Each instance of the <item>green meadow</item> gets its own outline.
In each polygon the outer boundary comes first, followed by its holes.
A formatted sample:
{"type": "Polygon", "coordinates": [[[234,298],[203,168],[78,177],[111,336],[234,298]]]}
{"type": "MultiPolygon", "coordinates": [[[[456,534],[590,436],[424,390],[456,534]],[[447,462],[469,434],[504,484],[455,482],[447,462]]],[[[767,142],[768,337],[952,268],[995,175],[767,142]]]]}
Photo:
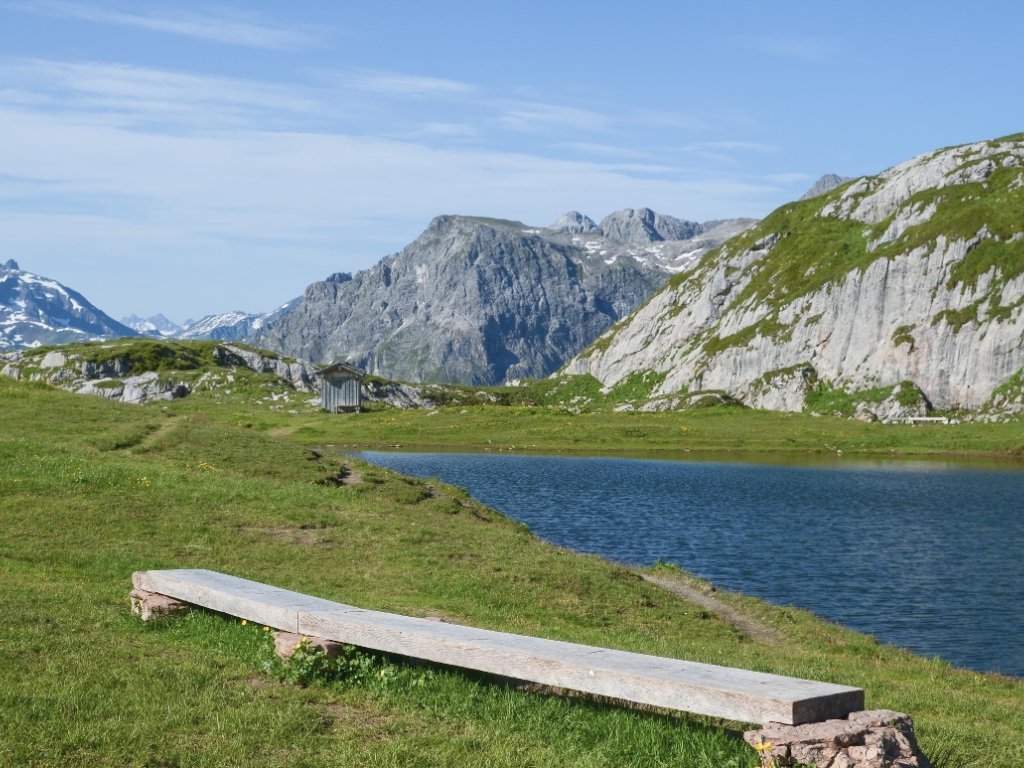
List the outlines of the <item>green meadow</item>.
{"type": "MultiPolygon", "coordinates": [[[[556,697],[481,676],[358,656],[348,677],[305,680],[274,673],[268,633],[260,627],[200,611],[147,624],[130,615],[127,601],[132,571],[155,568],[209,568],[360,606],[502,630],[862,686],[869,706],[912,713],[922,746],[940,768],[1024,765],[1024,682],[961,670],[893,648],[790,607],[773,606],[746,596],[714,592],[743,623],[687,601],[619,565],[552,546],[450,485],[410,479],[346,456],[345,448],[384,447],[603,452],[767,451],[1017,455],[1024,447],[1020,424],[894,427],[719,407],[677,414],[621,414],[601,407],[574,414],[562,404],[477,405],[458,401],[428,412],[380,408],[348,417],[318,413],[306,394],[272,406],[265,397],[274,382],[253,375],[230,388],[136,408],[0,377],[0,765],[137,766],[683,766],[751,768],[757,756],[740,738],[743,724],[624,708],[586,699],[556,697]]],[[[661,568],[658,574],[700,591],[712,589],[681,572],[661,568]]]]}

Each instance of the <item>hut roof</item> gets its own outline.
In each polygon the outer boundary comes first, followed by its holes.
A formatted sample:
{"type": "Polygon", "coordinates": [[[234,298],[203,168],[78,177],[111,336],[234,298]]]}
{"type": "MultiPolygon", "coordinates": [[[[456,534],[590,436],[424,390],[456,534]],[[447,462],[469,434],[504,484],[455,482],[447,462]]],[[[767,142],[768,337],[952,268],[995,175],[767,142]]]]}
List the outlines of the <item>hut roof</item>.
{"type": "Polygon", "coordinates": [[[361,378],[365,375],[365,371],[355,366],[342,362],[337,362],[316,371],[318,375],[323,376],[335,372],[347,373],[355,377],[361,378]]]}

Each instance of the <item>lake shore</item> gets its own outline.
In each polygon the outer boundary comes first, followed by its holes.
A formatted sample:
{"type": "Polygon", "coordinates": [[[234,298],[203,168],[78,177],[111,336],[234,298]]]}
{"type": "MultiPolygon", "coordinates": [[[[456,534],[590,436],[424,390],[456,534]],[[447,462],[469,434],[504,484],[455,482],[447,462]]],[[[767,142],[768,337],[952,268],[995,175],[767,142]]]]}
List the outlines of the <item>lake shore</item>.
{"type": "Polygon", "coordinates": [[[736,407],[713,407],[694,411],[651,413],[620,413],[609,409],[575,413],[553,406],[448,406],[439,408],[402,410],[378,406],[362,413],[323,418],[321,414],[297,413],[286,419],[249,410],[246,415],[254,425],[275,429],[303,443],[333,444],[346,449],[391,449],[484,452],[513,452],[576,455],[625,455],[678,458],[688,455],[720,456],[758,454],[769,458],[793,455],[990,459],[1000,462],[1024,464],[1024,422],[938,424],[918,425],[867,423],[842,418],[753,410],[736,407]]]}

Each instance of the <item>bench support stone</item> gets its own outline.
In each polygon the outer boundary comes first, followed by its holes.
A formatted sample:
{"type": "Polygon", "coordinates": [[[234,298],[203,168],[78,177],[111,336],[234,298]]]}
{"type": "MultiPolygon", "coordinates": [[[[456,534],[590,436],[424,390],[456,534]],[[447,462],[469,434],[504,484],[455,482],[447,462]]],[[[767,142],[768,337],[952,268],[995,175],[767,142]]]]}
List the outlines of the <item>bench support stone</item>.
{"type": "Polygon", "coordinates": [[[770,723],[760,729],[746,732],[743,738],[759,752],[763,768],[788,768],[799,765],[820,768],[932,768],[930,763],[917,746],[911,717],[907,714],[886,710],[852,712],[846,719],[834,719],[823,722],[799,725],[789,725],[770,723]]]}
{"type": "Polygon", "coordinates": [[[144,621],[149,621],[164,616],[185,612],[190,608],[189,604],[165,595],[137,588],[130,593],[131,613],[137,615],[144,621]]]}
{"type": "Polygon", "coordinates": [[[301,645],[305,645],[307,648],[322,651],[330,660],[339,656],[345,644],[318,637],[314,637],[283,631],[274,631],[273,635],[275,647],[275,651],[279,658],[286,660],[292,657],[301,645]]]}

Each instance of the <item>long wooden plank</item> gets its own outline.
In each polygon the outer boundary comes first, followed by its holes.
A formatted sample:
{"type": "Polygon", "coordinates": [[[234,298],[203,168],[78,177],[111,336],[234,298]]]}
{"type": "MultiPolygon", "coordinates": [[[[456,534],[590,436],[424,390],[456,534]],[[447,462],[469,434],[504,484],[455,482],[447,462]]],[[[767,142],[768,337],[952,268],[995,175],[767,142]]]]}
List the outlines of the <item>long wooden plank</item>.
{"type": "Polygon", "coordinates": [[[632,702],[754,723],[774,722],[796,724],[843,717],[864,707],[864,695],[861,689],[764,673],[499,632],[362,609],[211,571],[201,570],[146,571],[135,575],[135,586],[280,629],[342,642],[364,648],[632,702]]]}
{"type": "Polygon", "coordinates": [[[299,633],[299,614],[306,611],[327,610],[337,607],[338,603],[213,571],[198,569],[176,569],[133,573],[133,584],[137,588],[161,594],[206,608],[293,633],[299,633]]]}

